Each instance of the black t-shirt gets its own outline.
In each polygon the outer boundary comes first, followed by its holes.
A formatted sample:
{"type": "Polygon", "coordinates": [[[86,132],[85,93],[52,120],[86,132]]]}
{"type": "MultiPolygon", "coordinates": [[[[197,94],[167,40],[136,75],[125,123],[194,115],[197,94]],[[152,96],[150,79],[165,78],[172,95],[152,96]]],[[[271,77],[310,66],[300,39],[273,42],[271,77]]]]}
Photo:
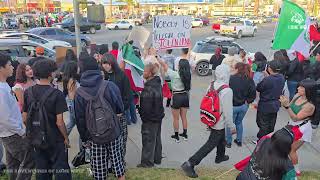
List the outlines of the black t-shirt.
{"type": "MultiPolygon", "coordinates": [[[[64,141],[64,137],[63,136],[60,132],[56,124],[57,119],[55,115],[61,114],[67,111],[68,110],[67,105],[65,99],[65,97],[61,91],[57,89],[55,89],[53,93],[49,96],[45,102],[45,107],[48,117],[48,124],[50,128],[51,126],[52,135],[51,139],[55,139],[57,143],[58,142],[62,142],[64,141]]],[[[30,99],[28,96],[28,92],[32,90],[33,95],[35,99],[40,99],[44,93],[45,92],[52,87],[48,85],[36,85],[32,87],[27,89],[24,94],[24,101],[23,112],[28,112],[28,109],[30,105],[31,104],[30,99]]]]}

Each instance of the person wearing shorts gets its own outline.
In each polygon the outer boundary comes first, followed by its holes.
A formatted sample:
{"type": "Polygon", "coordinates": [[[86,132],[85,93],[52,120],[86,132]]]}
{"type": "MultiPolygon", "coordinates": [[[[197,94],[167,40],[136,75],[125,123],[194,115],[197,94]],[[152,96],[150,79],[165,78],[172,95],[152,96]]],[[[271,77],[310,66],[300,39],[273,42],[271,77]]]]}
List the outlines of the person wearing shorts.
{"type": "Polygon", "coordinates": [[[189,139],[188,138],[187,131],[187,111],[189,107],[189,93],[191,82],[191,68],[187,57],[189,49],[185,48],[186,49],[182,49],[182,55],[179,61],[177,71],[170,69],[166,63],[162,60],[158,58],[158,61],[161,65],[166,76],[171,79],[171,83],[173,96],[172,97],[171,104],[173,119],[174,135],[171,136],[172,140],[173,138],[178,144],[180,141],[179,135],[185,140],[189,139]],[[179,134],[179,120],[180,116],[182,120],[183,129],[183,133],[179,134]]]}

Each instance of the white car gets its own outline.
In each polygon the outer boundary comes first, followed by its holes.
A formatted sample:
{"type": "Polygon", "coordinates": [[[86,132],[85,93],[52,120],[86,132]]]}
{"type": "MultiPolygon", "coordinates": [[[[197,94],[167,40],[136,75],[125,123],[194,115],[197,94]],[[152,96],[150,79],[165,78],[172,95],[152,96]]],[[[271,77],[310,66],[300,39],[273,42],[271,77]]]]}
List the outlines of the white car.
{"type": "Polygon", "coordinates": [[[192,19],[192,23],[191,21],[192,27],[202,27],[203,25],[203,21],[199,18],[196,18],[192,19]]]}
{"type": "Polygon", "coordinates": [[[125,20],[121,20],[114,23],[108,24],[107,23],[106,28],[110,30],[114,29],[115,30],[124,29],[128,29],[130,30],[135,26],[134,23],[130,23],[129,21],[125,20]]]}
{"type": "Polygon", "coordinates": [[[229,22],[220,26],[220,35],[229,35],[237,37],[239,39],[243,37],[241,36],[250,36],[254,37],[256,35],[257,31],[257,26],[254,25],[251,21],[247,20],[241,20],[237,22],[229,22]]]}
{"type": "Polygon", "coordinates": [[[8,34],[4,34],[0,36],[2,37],[4,37],[11,38],[9,37],[16,38],[20,38],[26,40],[28,40],[36,42],[40,44],[42,44],[46,47],[53,50],[57,47],[72,47],[70,43],[63,41],[56,40],[46,39],[42,37],[38,36],[34,34],[28,33],[12,33],[8,34]]]}
{"type": "MultiPolygon", "coordinates": [[[[190,54],[190,63],[194,65],[195,72],[200,76],[205,76],[209,74],[211,69],[212,69],[212,65],[210,64],[210,60],[211,58],[214,54],[215,50],[218,46],[222,48],[222,54],[227,57],[228,56],[227,52],[229,47],[236,47],[238,52],[243,48],[238,44],[234,41],[234,38],[225,37],[217,36],[212,36],[214,37],[209,37],[204,40],[201,41],[197,41],[190,54]]],[[[248,57],[252,59],[254,54],[250,53],[247,53],[248,57]]]]}

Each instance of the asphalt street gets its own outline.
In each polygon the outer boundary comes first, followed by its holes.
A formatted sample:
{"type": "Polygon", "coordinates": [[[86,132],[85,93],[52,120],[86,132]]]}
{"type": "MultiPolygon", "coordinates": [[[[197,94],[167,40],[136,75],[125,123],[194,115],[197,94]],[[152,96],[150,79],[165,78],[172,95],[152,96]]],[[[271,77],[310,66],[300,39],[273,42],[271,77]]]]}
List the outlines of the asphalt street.
{"type": "MultiPolygon", "coordinates": [[[[199,119],[199,110],[200,102],[211,80],[211,76],[204,77],[200,77],[193,73],[192,80],[192,89],[190,95],[190,109],[188,115],[189,129],[188,127],[189,140],[178,143],[175,143],[170,137],[173,133],[171,109],[166,108],[166,115],[163,120],[162,131],[162,136],[163,154],[164,158],[161,167],[168,167],[177,168],[200,148],[209,137],[209,133],[199,119]]],[[[250,142],[255,139],[258,129],[255,121],[256,117],[256,110],[250,108],[243,121],[244,127],[244,140],[242,147],[237,147],[234,143],[231,149],[227,149],[226,152],[230,157],[229,161],[217,165],[214,163],[215,155],[215,150],[211,153],[201,162],[200,166],[219,168],[219,167],[232,168],[233,164],[241,160],[252,153],[255,145],[250,142]]],[[[272,57],[272,52],[270,46],[273,35],[274,27],[273,23],[259,27],[256,37],[245,37],[236,41],[249,52],[261,51],[268,57],[272,57]]],[[[129,126],[129,134],[126,159],[128,167],[135,167],[140,161],[142,141],[141,140],[141,120],[137,124],[129,126]]],[[[320,150],[306,144],[299,150],[301,170],[320,170],[320,150]]],[[[130,32],[126,30],[115,31],[103,30],[94,35],[89,35],[97,44],[106,43],[110,44],[115,40],[121,42],[130,32]]],[[[210,27],[204,27],[202,28],[196,28],[192,30],[192,42],[206,38],[206,37],[216,35],[212,32],[210,27]]],[[[70,137],[72,147],[69,152],[69,156],[70,162],[78,151],[78,135],[75,127],[70,137]]],[[[287,114],[283,109],[279,111],[276,129],[279,129],[287,124],[289,118],[287,114]]],[[[314,143],[320,144],[319,138],[320,132],[314,132],[314,143]]],[[[146,25],[147,29],[151,30],[151,25],[146,25]]],[[[179,130],[182,131],[182,126],[179,130]]]]}
{"type": "MultiPolygon", "coordinates": [[[[260,51],[264,53],[268,57],[271,55],[272,51],[270,51],[271,43],[273,36],[274,28],[275,24],[264,24],[259,26],[258,27],[258,31],[255,37],[244,37],[240,39],[235,39],[237,43],[241,45],[246,51],[253,53],[260,51]]],[[[113,41],[118,41],[120,44],[124,42],[125,38],[130,34],[130,30],[108,30],[104,29],[104,30],[97,31],[97,33],[93,35],[89,34],[88,36],[92,39],[93,43],[100,44],[108,43],[110,48],[113,41]]],[[[212,36],[219,36],[211,30],[211,26],[205,26],[201,28],[193,28],[191,34],[191,40],[193,45],[198,41],[206,38],[212,36]]],[[[152,33],[152,24],[148,24],[143,26],[152,33]]]]}

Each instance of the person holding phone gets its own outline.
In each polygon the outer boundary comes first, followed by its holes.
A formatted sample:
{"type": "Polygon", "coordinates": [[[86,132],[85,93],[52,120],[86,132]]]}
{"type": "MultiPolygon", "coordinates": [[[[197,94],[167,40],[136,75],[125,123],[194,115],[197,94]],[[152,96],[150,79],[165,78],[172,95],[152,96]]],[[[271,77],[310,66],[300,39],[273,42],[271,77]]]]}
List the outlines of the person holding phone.
{"type": "Polygon", "coordinates": [[[274,131],[274,129],[277,117],[277,112],[279,111],[280,105],[279,99],[282,94],[283,89],[285,84],[285,80],[284,75],[280,74],[281,66],[281,62],[278,60],[273,60],[268,63],[267,69],[264,73],[264,79],[258,84],[256,89],[260,94],[260,98],[258,103],[257,112],[256,122],[259,128],[259,131],[256,138],[260,139],[264,136],[274,131]]]}
{"type": "Polygon", "coordinates": [[[288,124],[292,126],[298,126],[300,131],[303,135],[301,139],[293,143],[291,147],[291,151],[289,155],[292,162],[295,168],[297,176],[300,176],[301,173],[299,169],[298,162],[298,157],[297,150],[306,142],[311,143],[312,133],[312,129],[311,120],[314,115],[315,109],[315,93],[316,93],[314,88],[316,84],[315,80],[308,79],[300,81],[298,85],[297,92],[291,101],[286,97],[282,95],[279,100],[284,108],[286,109],[290,117],[289,123],[288,124]]]}

